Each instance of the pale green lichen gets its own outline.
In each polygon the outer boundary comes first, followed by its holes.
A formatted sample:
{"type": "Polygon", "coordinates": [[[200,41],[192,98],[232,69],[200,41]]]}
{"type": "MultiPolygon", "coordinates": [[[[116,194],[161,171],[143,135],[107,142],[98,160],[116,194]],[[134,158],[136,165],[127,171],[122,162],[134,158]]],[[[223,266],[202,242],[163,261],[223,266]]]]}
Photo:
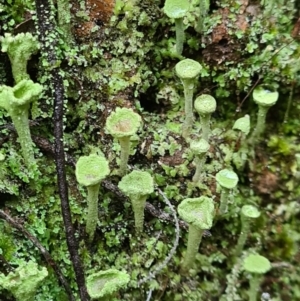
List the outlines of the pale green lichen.
{"type": "Polygon", "coordinates": [[[204,230],[210,229],[212,226],[214,215],[214,204],[212,199],[204,196],[197,198],[188,198],[184,200],[179,204],[178,208],[178,212],[181,218],[189,224],[188,240],[187,249],[182,265],[182,270],[189,270],[193,265],[199,246],[201,242],[204,230]]]}
{"type": "Polygon", "coordinates": [[[247,113],[245,116],[240,118],[236,120],[233,126],[233,129],[238,130],[240,130],[243,134],[248,135],[250,131],[250,117],[247,113]]]}
{"type": "Polygon", "coordinates": [[[8,113],[12,120],[19,137],[19,141],[21,145],[24,161],[26,165],[29,169],[33,168],[35,164],[33,144],[30,133],[29,122],[28,118],[30,103],[34,102],[37,100],[43,89],[41,85],[30,80],[22,80],[16,85],[12,88],[4,85],[0,87],[0,107],[4,108],[8,113]]]}
{"type": "Polygon", "coordinates": [[[185,39],[184,29],[183,22],[183,18],[187,13],[189,9],[190,4],[188,0],[166,0],[165,3],[164,7],[164,11],[168,17],[173,19],[175,20],[176,38],[176,51],[178,55],[181,55],[183,50],[183,46],[185,39]]]}
{"type": "Polygon", "coordinates": [[[250,287],[248,293],[249,297],[249,301],[256,301],[258,292],[259,292],[261,280],[261,276],[267,272],[271,269],[271,264],[269,260],[265,257],[257,254],[250,254],[244,259],[243,266],[244,270],[251,274],[250,283],[250,287]]]}
{"type": "Polygon", "coordinates": [[[146,200],[149,194],[151,194],[154,190],[154,186],[153,179],[148,172],[138,171],[132,171],[131,173],[123,177],[121,181],[119,182],[118,186],[123,193],[130,198],[131,201],[135,219],[135,225],[136,231],[141,233],[143,231],[144,219],[144,209],[146,204],[146,200]]]}
{"type": "Polygon", "coordinates": [[[181,61],[176,64],[175,69],[177,75],[181,80],[182,84],[184,88],[185,104],[185,119],[182,130],[182,136],[187,139],[191,132],[194,118],[193,113],[193,95],[195,82],[197,77],[200,73],[203,67],[196,61],[190,59],[186,59],[181,61]]]}
{"type": "Polygon", "coordinates": [[[206,159],[206,155],[210,147],[210,146],[205,139],[201,139],[200,141],[192,141],[190,144],[190,148],[194,154],[195,158],[194,160],[196,167],[196,171],[193,177],[193,182],[197,183],[201,181],[203,177],[204,172],[203,171],[203,167],[205,163],[206,159]]]}
{"type": "Polygon", "coordinates": [[[253,144],[257,143],[265,129],[266,119],[267,113],[270,107],[274,105],[277,101],[280,94],[276,91],[274,91],[265,86],[260,86],[256,88],[255,88],[253,92],[253,99],[254,101],[258,106],[257,121],[256,126],[251,138],[253,144]]]}
{"type": "Polygon", "coordinates": [[[27,64],[29,60],[33,54],[37,53],[39,48],[39,44],[36,38],[30,33],[21,33],[15,36],[8,33],[6,33],[4,37],[1,37],[2,48],[2,52],[7,52],[11,63],[13,76],[16,83],[20,82],[20,81],[25,79],[29,79],[29,76],[27,72],[27,64]]]}
{"type": "Polygon", "coordinates": [[[114,269],[108,269],[110,270],[102,271],[89,275],[86,280],[87,288],[88,293],[92,299],[96,299],[104,297],[108,298],[104,300],[110,300],[112,294],[121,288],[125,288],[130,280],[129,275],[125,272],[114,269]]]}
{"type": "Polygon", "coordinates": [[[124,175],[126,173],[127,167],[130,151],[130,139],[137,131],[141,124],[141,117],[131,109],[123,108],[116,108],[116,111],[111,113],[109,117],[107,118],[106,123],[106,128],[109,133],[114,137],[118,139],[121,146],[120,167],[120,175],[124,175]]]}
{"type": "Polygon", "coordinates": [[[37,264],[32,261],[28,261],[30,262],[25,262],[12,272],[11,272],[6,276],[0,273],[0,286],[1,286],[9,291],[13,294],[17,301],[30,301],[34,300],[34,297],[37,289],[41,284],[43,280],[48,274],[47,268],[43,267],[39,269],[37,264]]]}
{"type": "Polygon", "coordinates": [[[220,201],[219,214],[221,215],[227,212],[227,208],[229,195],[230,190],[236,187],[238,183],[239,179],[237,175],[234,171],[227,169],[223,169],[216,174],[216,180],[217,182],[222,188],[221,196],[220,201]]]}
{"type": "Polygon", "coordinates": [[[88,191],[87,204],[88,202],[88,211],[87,215],[86,232],[89,237],[89,241],[93,240],[98,220],[98,197],[100,186],[101,181],[108,175],[110,171],[108,163],[105,157],[96,155],[97,154],[90,154],[92,155],[80,157],[76,164],[76,168],[75,172],[77,181],[82,185],[86,186],[88,191]]]}
{"type": "Polygon", "coordinates": [[[202,138],[206,140],[207,141],[209,140],[209,136],[211,132],[210,125],[210,121],[211,115],[216,109],[216,102],[215,98],[210,95],[206,94],[203,94],[196,98],[194,105],[195,109],[198,113],[200,116],[200,120],[202,132],[202,138]]]}
{"type": "Polygon", "coordinates": [[[240,234],[235,251],[235,255],[236,257],[240,256],[241,253],[244,247],[248,235],[250,231],[251,221],[257,218],[261,215],[260,214],[259,210],[255,207],[251,205],[244,205],[241,210],[241,230],[240,234]]]}

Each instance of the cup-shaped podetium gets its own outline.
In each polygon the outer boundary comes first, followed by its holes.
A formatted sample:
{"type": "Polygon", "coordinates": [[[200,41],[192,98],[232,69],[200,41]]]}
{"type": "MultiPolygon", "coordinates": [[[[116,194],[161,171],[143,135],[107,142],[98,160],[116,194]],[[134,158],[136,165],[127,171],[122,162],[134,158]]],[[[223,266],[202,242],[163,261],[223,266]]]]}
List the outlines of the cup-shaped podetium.
{"type": "Polygon", "coordinates": [[[200,182],[203,176],[203,167],[205,163],[207,153],[210,147],[210,146],[206,140],[202,139],[198,140],[200,141],[192,141],[190,144],[190,148],[194,154],[194,162],[196,166],[196,170],[194,175],[193,178],[193,182],[196,183],[200,182]]]}
{"type": "Polygon", "coordinates": [[[193,99],[194,87],[196,80],[202,69],[202,66],[198,62],[191,59],[184,59],[176,64],[175,69],[177,75],[180,79],[182,83],[184,89],[185,105],[185,119],[182,130],[182,135],[186,140],[191,133],[193,122],[193,99]]]}
{"type": "Polygon", "coordinates": [[[38,288],[42,283],[45,277],[47,277],[48,273],[47,269],[44,267],[40,268],[36,263],[32,261],[27,262],[23,261],[21,265],[12,272],[5,276],[4,274],[0,273],[0,286],[11,292],[17,301],[31,301],[35,299],[35,295],[38,288]]]}
{"type": "Polygon", "coordinates": [[[259,290],[262,276],[266,273],[271,269],[271,264],[269,260],[265,257],[257,254],[249,254],[244,260],[243,265],[243,269],[247,272],[251,274],[250,283],[250,288],[248,293],[249,297],[249,301],[256,301],[257,299],[257,294],[259,290]]]}
{"type": "Polygon", "coordinates": [[[194,105],[195,109],[198,113],[200,116],[200,120],[202,132],[202,138],[208,141],[210,133],[211,133],[210,122],[211,117],[212,113],[214,113],[216,109],[216,102],[215,98],[210,95],[206,94],[202,94],[196,98],[194,105]]]}
{"type": "Polygon", "coordinates": [[[199,248],[204,230],[210,229],[212,226],[214,215],[214,202],[210,197],[202,196],[198,198],[188,198],[183,200],[178,207],[178,213],[181,218],[188,223],[189,227],[188,234],[188,239],[187,250],[182,265],[182,270],[187,271],[192,267],[199,248]]]}
{"type": "Polygon", "coordinates": [[[128,196],[131,201],[132,207],[134,212],[135,224],[136,232],[140,233],[143,232],[144,220],[144,209],[146,204],[146,200],[149,195],[154,191],[154,185],[152,176],[148,172],[138,171],[135,170],[130,173],[122,178],[118,185],[119,189],[127,196],[128,196]]]}
{"type": "Polygon", "coordinates": [[[173,19],[175,20],[176,40],[176,51],[178,55],[181,55],[183,50],[183,46],[185,39],[183,20],[184,17],[187,13],[189,9],[190,2],[187,0],[166,0],[165,3],[163,10],[168,17],[173,19]]]}
{"type": "Polygon", "coordinates": [[[280,94],[276,91],[266,86],[262,85],[260,86],[256,87],[253,92],[253,99],[254,101],[258,106],[257,121],[256,126],[252,135],[252,142],[254,143],[258,142],[265,128],[266,118],[267,113],[270,107],[276,104],[277,101],[280,94]]]}
{"type": "Polygon", "coordinates": [[[241,220],[241,231],[236,248],[235,249],[235,255],[236,257],[240,256],[241,253],[244,247],[248,235],[250,231],[251,222],[255,219],[257,219],[260,215],[260,211],[255,207],[251,205],[244,205],[241,210],[240,214],[241,220]]]}
{"type": "Polygon", "coordinates": [[[97,272],[88,276],[86,280],[88,294],[93,300],[105,297],[105,300],[112,300],[109,298],[113,298],[113,294],[122,288],[125,288],[130,280],[129,275],[125,272],[114,269],[109,269],[109,270],[97,272]]]}
{"type": "Polygon", "coordinates": [[[235,130],[237,130],[241,131],[246,137],[249,134],[250,130],[250,117],[247,113],[245,116],[240,118],[236,120],[233,126],[234,131],[235,130]]]}
{"type": "Polygon", "coordinates": [[[89,241],[93,240],[98,220],[98,197],[100,186],[101,181],[110,173],[108,162],[105,157],[96,155],[97,154],[90,154],[92,155],[80,157],[76,164],[76,168],[75,172],[77,181],[82,185],[87,187],[88,194],[87,198],[88,208],[86,230],[87,235],[88,233],[89,241]]]}
{"type": "Polygon", "coordinates": [[[39,48],[39,44],[37,38],[30,33],[21,33],[14,36],[6,32],[5,36],[0,38],[2,46],[2,52],[7,52],[11,63],[12,69],[12,73],[16,83],[18,83],[22,80],[26,79],[29,80],[30,78],[27,72],[27,64],[29,60],[33,54],[37,53],[39,48]]]}
{"type": "Polygon", "coordinates": [[[217,182],[221,187],[222,188],[220,201],[219,212],[220,215],[224,214],[228,211],[227,210],[229,195],[230,191],[236,187],[238,183],[239,179],[237,174],[233,171],[228,169],[223,169],[217,173],[215,177],[217,182]]]}
{"type": "Polygon", "coordinates": [[[36,101],[42,92],[43,86],[30,80],[22,80],[13,87],[11,87],[4,85],[0,86],[0,107],[4,108],[7,111],[11,118],[18,135],[25,164],[30,171],[36,167],[36,163],[34,157],[34,152],[33,143],[30,132],[29,123],[29,114],[30,104],[36,101]]]}
{"type": "Polygon", "coordinates": [[[120,169],[119,171],[121,176],[125,175],[127,169],[127,165],[130,153],[130,139],[137,131],[141,124],[141,118],[139,114],[135,113],[132,109],[124,108],[116,108],[116,110],[110,114],[106,121],[106,128],[109,133],[115,138],[117,138],[119,142],[121,147],[120,164],[120,169]]]}

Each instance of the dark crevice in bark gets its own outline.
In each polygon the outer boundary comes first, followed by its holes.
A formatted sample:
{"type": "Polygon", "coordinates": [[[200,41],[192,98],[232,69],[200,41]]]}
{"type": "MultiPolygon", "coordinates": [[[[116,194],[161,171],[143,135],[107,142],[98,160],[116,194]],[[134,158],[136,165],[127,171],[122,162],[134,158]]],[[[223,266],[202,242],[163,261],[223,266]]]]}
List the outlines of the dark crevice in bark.
{"type": "Polygon", "coordinates": [[[81,301],[90,300],[86,289],[84,271],[78,252],[79,246],[75,236],[71,215],[68,194],[68,187],[66,179],[65,164],[65,157],[63,141],[63,126],[64,104],[64,89],[63,80],[57,63],[58,59],[56,54],[58,39],[56,28],[55,18],[52,13],[53,8],[49,0],[35,0],[36,5],[38,32],[41,45],[41,53],[42,59],[47,61],[48,65],[47,76],[49,77],[48,90],[50,87],[52,96],[54,100],[54,125],[55,147],[55,160],[57,173],[58,187],[61,204],[62,213],[65,229],[68,248],[74,271],[81,301]]]}

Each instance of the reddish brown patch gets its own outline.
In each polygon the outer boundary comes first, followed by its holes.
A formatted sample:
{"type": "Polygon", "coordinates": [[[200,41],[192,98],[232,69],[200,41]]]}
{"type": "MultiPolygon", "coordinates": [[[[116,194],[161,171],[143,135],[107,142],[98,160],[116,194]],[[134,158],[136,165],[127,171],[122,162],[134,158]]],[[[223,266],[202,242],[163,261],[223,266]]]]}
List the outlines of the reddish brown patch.
{"type": "MultiPolygon", "coordinates": [[[[93,28],[98,25],[100,26],[108,23],[113,13],[113,11],[115,4],[115,0],[86,0],[86,7],[87,13],[89,17],[89,21],[83,22],[77,26],[77,27],[75,31],[77,37],[81,38],[85,38],[90,36],[93,32],[93,28]]],[[[78,8],[78,5],[74,4],[75,10],[75,15],[78,8]]]]}
{"type": "Polygon", "coordinates": [[[232,14],[228,8],[220,9],[214,13],[216,16],[222,16],[221,23],[216,25],[213,29],[211,35],[206,37],[210,41],[206,47],[202,52],[204,60],[211,65],[219,65],[223,63],[228,61],[235,62],[239,61],[240,57],[240,51],[244,48],[241,39],[236,38],[234,34],[228,34],[232,31],[234,26],[234,31],[241,31],[245,32],[249,26],[249,16],[254,19],[258,11],[257,6],[249,5],[250,1],[246,0],[242,0],[238,2],[241,4],[239,12],[236,16],[236,22],[231,21],[232,14]]]}
{"type": "Polygon", "coordinates": [[[261,174],[258,178],[258,181],[256,185],[257,190],[261,193],[264,194],[270,194],[277,189],[278,183],[278,176],[268,170],[265,170],[262,175],[261,174]]]}
{"type": "Polygon", "coordinates": [[[291,35],[294,39],[300,39],[300,18],[299,18],[294,26],[292,30],[291,35]]]}
{"type": "Polygon", "coordinates": [[[112,15],[115,4],[115,0],[86,0],[86,7],[89,13],[89,14],[91,21],[97,22],[100,21],[104,23],[107,23],[112,15]]]}
{"type": "Polygon", "coordinates": [[[173,156],[165,156],[160,158],[160,162],[164,163],[163,164],[171,166],[178,165],[182,164],[185,160],[182,157],[182,152],[177,150],[173,156]]]}

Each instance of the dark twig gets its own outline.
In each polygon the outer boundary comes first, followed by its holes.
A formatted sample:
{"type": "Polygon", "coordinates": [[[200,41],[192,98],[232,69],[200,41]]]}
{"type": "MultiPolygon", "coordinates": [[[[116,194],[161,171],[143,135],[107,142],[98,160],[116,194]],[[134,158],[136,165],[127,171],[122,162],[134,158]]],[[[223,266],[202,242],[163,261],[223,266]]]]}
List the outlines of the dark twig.
{"type": "Polygon", "coordinates": [[[65,157],[63,139],[63,118],[64,114],[63,110],[64,104],[64,90],[63,79],[59,67],[59,62],[56,54],[58,39],[56,30],[55,17],[53,14],[53,8],[48,0],[35,0],[36,6],[38,29],[43,59],[46,60],[49,65],[48,76],[49,74],[49,86],[54,99],[54,117],[55,159],[57,173],[58,187],[61,203],[62,214],[64,223],[68,248],[74,271],[81,301],[85,301],[89,299],[85,283],[85,278],[84,271],[78,252],[79,246],[75,236],[75,232],[73,227],[71,214],[68,195],[68,187],[66,179],[65,166],[65,157]]]}
{"type": "Polygon", "coordinates": [[[68,282],[61,271],[59,267],[53,259],[49,252],[48,252],[38,240],[36,237],[35,237],[29,232],[19,223],[15,220],[8,214],[2,210],[0,208],[0,217],[6,220],[11,226],[19,231],[35,245],[39,250],[44,257],[48,264],[52,267],[56,274],[60,282],[65,289],[71,301],[75,301],[75,298],[73,294],[70,286],[68,282]]]}
{"type": "MultiPolygon", "coordinates": [[[[161,272],[163,268],[167,266],[170,261],[173,257],[175,253],[179,243],[180,232],[177,214],[176,211],[171,203],[162,191],[158,188],[157,189],[159,193],[163,198],[166,203],[170,209],[172,213],[175,223],[175,239],[172,247],[167,256],[162,263],[157,266],[150,272],[148,276],[143,279],[139,281],[139,285],[156,277],[157,274],[161,272]]],[[[152,293],[152,288],[148,293],[148,297],[146,301],[150,301],[152,293]]]]}

